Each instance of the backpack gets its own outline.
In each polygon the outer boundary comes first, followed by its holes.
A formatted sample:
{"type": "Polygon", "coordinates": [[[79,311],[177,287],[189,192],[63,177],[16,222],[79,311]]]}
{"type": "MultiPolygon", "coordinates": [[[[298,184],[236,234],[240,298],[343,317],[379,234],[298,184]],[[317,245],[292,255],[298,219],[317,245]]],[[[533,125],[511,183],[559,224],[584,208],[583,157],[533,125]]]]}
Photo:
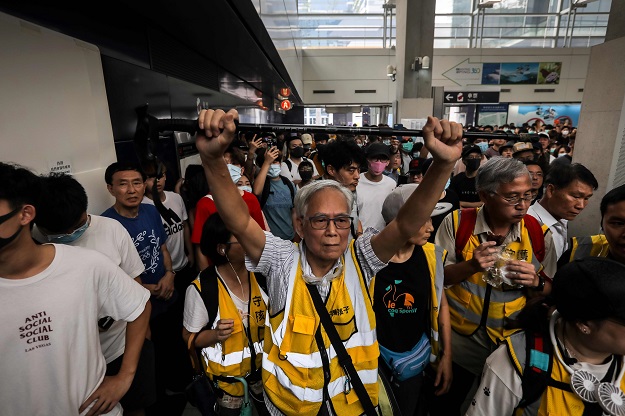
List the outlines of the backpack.
{"type": "MultiPolygon", "coordinates": [[[[461,260],[463,250],[473,233],[477,217],[477,209],[473,208],[465,208],[460,210],[460,219],[456,233],[455,246],[456,258],[461,260]]],[[[545,256],[545,249],[544,234],[540,223],[533,217],[526,214],[523,218],[525,226],[529,235],[534,255],[539,262],[542,262],[545,256]]]]}
{"type": "MultiPolygon", "coordinates": [[[[261,208],[264,208],[270,193],[270,182],[269,178],[267,178],[264,185],[259,201],[261,208]]],[[[287,178],[281,175],[280,174],[280,178],[284,184],[288,187],[291,194],[291,199],[292,205],[294,202],[295,192],[295,188],[292,182],[287,178]]]]}

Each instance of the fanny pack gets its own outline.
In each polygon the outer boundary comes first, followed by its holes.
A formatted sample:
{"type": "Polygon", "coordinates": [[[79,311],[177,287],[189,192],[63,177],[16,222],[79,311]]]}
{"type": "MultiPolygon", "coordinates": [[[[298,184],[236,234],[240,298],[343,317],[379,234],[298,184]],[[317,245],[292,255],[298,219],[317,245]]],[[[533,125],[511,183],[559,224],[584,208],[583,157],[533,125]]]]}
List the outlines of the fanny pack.
{"type": "Polygon", "coordinates": [[[393,378],[403,381],[418,375],[423,371],[430,361],[431,345],[428,336],[424,333],[419,341],[410,351],[399,353],[390,350],[381,345],[379,347],[382,359],[392,371],[393,378]]]}

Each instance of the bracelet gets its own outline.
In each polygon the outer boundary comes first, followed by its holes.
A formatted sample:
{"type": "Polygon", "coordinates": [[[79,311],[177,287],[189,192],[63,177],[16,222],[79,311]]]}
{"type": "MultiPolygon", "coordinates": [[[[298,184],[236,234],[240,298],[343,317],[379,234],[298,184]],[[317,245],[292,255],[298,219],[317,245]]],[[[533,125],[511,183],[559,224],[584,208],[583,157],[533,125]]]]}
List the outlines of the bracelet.
{"type": "Polygon", "coordinates": [[[538,285],[536,287],[532,287],[533,290],[541,292],[544,290],[545,286],[545,280],[542,276],[538,275],[539,281],[538,285]]]}
{"type": "Polygon", "coordinates": [[[170,269],[166,269],[166,272],[169,272],[175,275],[176,273],[174,270],[170,269]]]}

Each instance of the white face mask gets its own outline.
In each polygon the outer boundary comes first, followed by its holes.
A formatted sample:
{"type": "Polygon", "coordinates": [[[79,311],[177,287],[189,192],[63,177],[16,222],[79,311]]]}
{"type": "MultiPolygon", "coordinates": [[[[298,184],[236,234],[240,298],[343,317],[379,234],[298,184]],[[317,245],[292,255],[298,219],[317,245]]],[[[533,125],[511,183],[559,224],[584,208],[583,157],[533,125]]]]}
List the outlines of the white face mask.
{"type": "Polygon", "coordinates": [[[251,186],[247,185],[241,185],[243,186],[239,186],[238,189],[251,193],[253,192],[251,186]]]}
{"type": "Polygon", "coordinates": [[[269,169],[268,174],[268,175],[270,178],[274,178],[278,177],[281,171],[281,166],[277,164],[272,164],[269,169]]]}
{"type": "Polygon", "coordinates": [[[566,153],[559,153],[557,156],[558,158],[561,157],[566,156],[566,153]]]}
{"type": "Polygon", "coordinates": [[[241,167],[230,164],[227,164],[228,169],[231,177],[232,179],[235,184],[240,180],[242,175],[242,171],[241,167]]]}

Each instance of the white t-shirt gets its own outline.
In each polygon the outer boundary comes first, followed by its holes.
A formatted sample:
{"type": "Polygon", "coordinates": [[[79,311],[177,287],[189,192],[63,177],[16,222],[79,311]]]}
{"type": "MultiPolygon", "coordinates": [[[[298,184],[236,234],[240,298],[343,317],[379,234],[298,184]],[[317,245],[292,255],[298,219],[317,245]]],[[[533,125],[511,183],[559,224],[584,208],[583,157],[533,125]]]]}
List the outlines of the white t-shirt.
{"type": "MultiPolygon", "coordinates": [[[[151,294],[102,254],[92,250],[55,244],[55,257],[46,269],[31,277],[17,280],[0,278],[0,376],[0,412],[4,415],[48,416],[53,415],[79,415],[78,408],[96,389],[104,379],[105,363],[99,342],[97,320],[108,315],[117,320],[134,321],[142,312],[151,294]]],[[[108,415],[121,415],[122,409],[119,403],[108,415]]]]}
{"type": "Polygon", "coordinates": [[[358,202],[359,218],[362,224],[363,231],[370,226],[380,231],[384,228],[386,224],[382,215],[382,207],[385,199],[393,190],[397,185],[393,179],[383,175],[381,181],[375,182],[368,180],[366,176],[362,175],[357,186],[356,190],[358,197],[358,202]]]}
{"type": "MultiPolygon", "coordinates": [[[[286,162],[281,162],[281,170],[280,175],[284,176],[292,181],[301,181],[301,177],[298,171],[299,164],[295,162],[289,158],[288,160],[291,166],[290,170],[286,162]]],[[[312,160],[303,157],[302,161],[306,160],[312,163],[313,167],[313,177],[317,177],[319,175],[315,165],[312,160]]]]}
{"type": "MultiPolygon", "coordinates": [[[[95,250],[105,255],[128,275],[133,278],[141,275],[145,268],[128,232],[118,221],[105,217],[89,214],[91,219],[89,226],[82,236],[68,245],[95,250]]],[[[107,364],[111,362],[123,354],[125,349],[125,343],[126,321],[116,321],[106,330],[99,333],[102,350],[107,364]]],[[[48,242],[35,225],[32,231],[33,238],[42,243],[48,242]]]]}
{"type": "MultiPolygon", "coordinates": [[[[166,246],[170,254],[174,271],[179,271],[187,265],[188,261],[185,251],[184,242],[184,223],[188,218],[187,210],[181,196],[174,192],[164,191],[165,199],[162,204],[168,209],[169,217],[165,218],[161,215],[164,228],[168,236],[166,246]]],[[[144,196],[142,203],[154,205],[154,201],[144,196]]]]}

